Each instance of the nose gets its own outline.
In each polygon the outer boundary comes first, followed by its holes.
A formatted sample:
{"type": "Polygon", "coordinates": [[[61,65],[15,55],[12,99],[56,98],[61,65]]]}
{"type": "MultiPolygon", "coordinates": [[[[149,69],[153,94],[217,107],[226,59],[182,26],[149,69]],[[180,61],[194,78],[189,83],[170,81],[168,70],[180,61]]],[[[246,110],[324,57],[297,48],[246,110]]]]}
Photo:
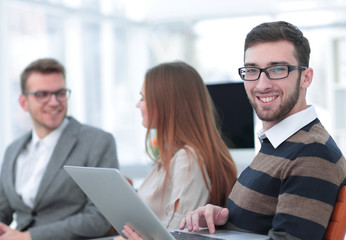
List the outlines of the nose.
{"type": "Polygon", "coordinates": [[[55,105],[61,104],[60,103],[57,98],[57,95],[55,94],[51,94],[50,98],[48,102],[48,104],[55,105]]]}
{"type": "Polygon", "coordinates": [[[263,91],[272,87],[272,80],[269,79],[265,72],[261,72],[260,75],[259,79],[257,81],[256,88],[261,91],[263,91]]]}

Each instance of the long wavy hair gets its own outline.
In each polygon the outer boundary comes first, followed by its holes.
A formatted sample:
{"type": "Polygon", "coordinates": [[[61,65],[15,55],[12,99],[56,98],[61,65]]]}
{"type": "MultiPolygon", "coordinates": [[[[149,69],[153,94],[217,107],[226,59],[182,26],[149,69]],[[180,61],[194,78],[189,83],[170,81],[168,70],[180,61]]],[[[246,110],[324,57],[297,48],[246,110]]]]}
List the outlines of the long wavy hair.
{"type": "MultiPolygon", "coordinates": [[[[208,91],[201,77],[195,69],[189,65],[183,62],[171,62],[158,65],[148,70],[145,77],[144,86],[148,117],[148,128],[146,136],[146,141],[151,142],[150,130],[155,117],[155,127],[157,131],[157,146],[159,150],[160,158],[158,163],[166,170],[165,184],[168,178],[168,171],[171,159],[177,149],[185,149],[189,156],[190,151],[187,146],[191,147],[196,152],[198,164],[202,172],[204,180],[210,194],[210,203],[215,205],[224,206],[237,177],[237,171],[233,160],[226,145],[222,139],[216,124],[214,107],[208,91]],[[210,181],[210,185],[208,184],[206,176],[209,176],[210,181]],[[205,166],[206,174],[203,166],[205,166]]],[[[146,152],[150,155],[148,148],[146,152]]]]}

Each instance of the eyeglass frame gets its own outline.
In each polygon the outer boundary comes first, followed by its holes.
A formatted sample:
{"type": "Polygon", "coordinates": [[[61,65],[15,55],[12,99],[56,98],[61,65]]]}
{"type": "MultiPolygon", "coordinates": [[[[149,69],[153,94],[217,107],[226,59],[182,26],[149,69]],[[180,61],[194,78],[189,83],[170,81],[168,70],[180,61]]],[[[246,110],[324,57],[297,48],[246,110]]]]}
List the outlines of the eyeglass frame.
{"type": "Polygon", "coordinates": [[[280,65],[275,65],[264,68],[254,67],[250,66],[246,66],[239,68],[238,69],[238,73],[243,81],[255,81],[259,79],[261,75],[262,72],[264,72],[268,78],[268,79],[273,80],[278,80],[283,79],[288,77],[290,72],[294,70],[304,70],[308,68],[309,67],[303,66],[299,66],[292,65],[282,64],[280,65]],[[288,76],[277,78],[272,78],[267,70],[267,69],[275,67],[281,67],[284,66],[288,68],[287,75],[288,76]],[[258,77],[255,79],[247,80],[242,78],[241,70],[245,68],[252,68],[257,69],[259,70],[258,77]]]}
{"type": "Polygon", "coordinates": [[[55,95],[56,100],[61,103],[65,102],[69,99],[71,92],[71,90],[67,88],[62,88],[55,91],[51,91],[41,90],[33,92],[25,91],[22,93],[27,96],[28,95],[33,95],[37,101],[43,104],[48,103],[51,99],[52,95],[55,95]],[[40,93],[49,93],[49,96],[47,100],[45,101],[39,101],[37,95],[40,93]],[[61,101],[57,96],[58,96],[57,94],[61,91],[66,91],[66,100],[61,101]]]}

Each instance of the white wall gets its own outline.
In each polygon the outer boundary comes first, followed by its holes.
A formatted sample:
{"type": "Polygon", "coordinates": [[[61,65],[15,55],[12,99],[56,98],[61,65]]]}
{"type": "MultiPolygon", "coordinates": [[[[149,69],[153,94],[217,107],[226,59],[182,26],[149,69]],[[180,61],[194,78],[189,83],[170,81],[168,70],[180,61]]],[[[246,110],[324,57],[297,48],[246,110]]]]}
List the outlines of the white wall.
{"type": "MultiPolygon", "coordinates": [[[[306,12],[294,12],[283,14],[268,14],[248,16],[241,16],[225,19],[202,20],[201,16],[195,21],[180,19],[173,21],[133,21],[126,18],[127,10],[117,1],[89,1],[87,6],[80,5],[84,1],[66,1],[71,5],[65,5],[48,1],[14,0],[1,0],[0,5],[0,88],[0,109],[3,114],[0,123],[0,153],[2,157],[5,146],[31,127],[30,119],[20,108],[17,100],[19,93],[19,74],[28,63],[40,57],[54,57],[63,62],[67,70],[67,85],[73,90],[69,103],[69,113],[81,121],[104,129],[114,134],[117,142],[120,164],[124,171],[138,165],[146,166],[151,163],[144,151],[144,142],[145,130],[141,125],[141,115],[136,106],[145,72],[150,67],[163,61],[182,60],[191,64],[200,72],[206,83],[238,79],[237,68],[241,66],[243,61],[243,43],[246,33],[260,22],[282,19],[291,20],[303,30],[309,38],[312,47],[311,64],[315,71],[313,84],[308,91],[309,102],[316,105],[322,121],[345,153],[346,145],[346,106],[345,53],[346,23],[345,16],[336,12],[337,19],[332,18],[326,13],[327,18],[319,18],[315,21],[307,21],[299,15],[306,16],[306,12]],[[97,10],[100,3],[107,3],[112,7],[101,7],[97,10]],[[323,19],[329,21],[324,24],[323,19]]],[[[234,152],[233,154],[241,169],[247,163],[253,154],[244,156],[234,152]]],[[[309,15],[310,20],[314,15],[309,15]]]]}

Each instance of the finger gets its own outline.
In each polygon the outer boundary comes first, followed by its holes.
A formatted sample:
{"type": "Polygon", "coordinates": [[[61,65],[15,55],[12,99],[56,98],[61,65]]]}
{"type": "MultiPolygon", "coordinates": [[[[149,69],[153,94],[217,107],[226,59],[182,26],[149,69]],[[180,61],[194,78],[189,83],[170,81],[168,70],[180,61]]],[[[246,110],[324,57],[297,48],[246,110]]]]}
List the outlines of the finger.
{"type": "Polygon", "coordinates": [[[125,225],[123,230],[122,231],[123,234],[128,238],[131,236],[130,229],[127,225],[125,225]]]}
{"type": "Polygon", "coordinates": [[[139,240],[143,240],[142,239],[130,226],[126,225],[125,224],[124,229],[127,232],[129,239],[139,240]]]}
{"type": "Polygon", "coordinates": [[[191,217],[193,213],[194,212],[190,212],[186,215],[185,220],[185,224],[188,231],[192,231],[193,230],[192,223],[192,219],[191,221],[192,217],[191,217]]]}
{"type": "Polygon", "coordinates": [[[9,231],[11,228],[7,225],[1,222],[0,223],[0,232],[4,233],[5,232],[9,231]]]}
{"type": "Polygon", "coordinates": [[[199,230],[199,226],[200,214],[200,209],[196,210],[198,211],[193,212],[193,214],[191,216],[191,223],[193,230],[194,232],[195,230],[195,232],[199,230]]]}
{"type": "Polygon", "coordinates": [[[228,219],[229,214],[229,210],[227,208],[223,208],[220,212],[220,218],[218,219],[218,223],[216,224],[221,225],[222,225],[226,223],[228,219]]]}
{"type": "Polygon", "coordinates": [[[179,229],[182,230],[185,228],[186,219],[185,221],[186,217],[185,217],[181,220],[180,224],[179,229]]]}
{"type": "Polygon", "coordinates": [[[215,232],[214,215],[215,208],[211,207],[213,206],[207,205],[205,209],[204,216],[206,223],[206,224],[208,228],[210,233],[214,233],[215,232]]]}
{"type": "Polygon", "coordinates": [[[130,235],[129,234],[124,228],[122,231],[122,232],[128,239],[130,235]]]}
{"type": "Polygon", "coordinates": [[[119,235],[119,236],[114,237],[113,240],[125,240],[125,238],[123,238],[123,237],[119,235]]]}
{"type": "Polygon", "coordinates": [[[132,236],[131,232],[126,231],[128,230],[123,229],[122,232],[126,237],[128,240],[134,240],[134,238],[132,236]]]}

